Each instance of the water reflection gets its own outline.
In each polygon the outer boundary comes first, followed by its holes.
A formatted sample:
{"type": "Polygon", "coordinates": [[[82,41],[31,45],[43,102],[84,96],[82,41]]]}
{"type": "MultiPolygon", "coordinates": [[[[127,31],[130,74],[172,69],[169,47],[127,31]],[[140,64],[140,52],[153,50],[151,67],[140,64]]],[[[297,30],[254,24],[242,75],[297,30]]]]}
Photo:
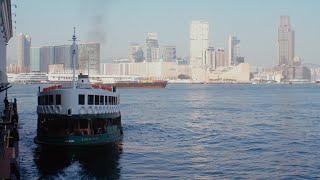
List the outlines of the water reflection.
{"type": "Polygon", "coordinates": [[[120,143],[118,144],[111,144],[106,146],[90,147],[69,148],[45,147],[39,146],[35,149],[34,154],[34,160],[40,174],[39,175],[43,177],[47,177],[56,176],[69,166],[76,162],[80,164],[81,172],[81,176],[90,177],[104,178],[119,179],[120,177],[119,159],[122,152],[122,144],[120,143]]]}

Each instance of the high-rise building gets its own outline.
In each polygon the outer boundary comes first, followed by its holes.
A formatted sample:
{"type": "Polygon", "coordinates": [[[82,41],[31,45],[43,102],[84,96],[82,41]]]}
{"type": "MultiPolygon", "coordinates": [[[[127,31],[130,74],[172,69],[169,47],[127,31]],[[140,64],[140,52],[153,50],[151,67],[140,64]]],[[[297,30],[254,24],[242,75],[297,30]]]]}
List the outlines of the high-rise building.
{"type": "Polygon", "coordinates": [[[84,73],[88,73],[88,69],[90,74],[99,74],[100,72],[100,44],[98,43],[85,43],[83,44],[79,44],[78,47],[78,64],[79,64],[78,68],[80,72],[84,73]]]}
{"type": "Polygon", "coordinates": [[[21,32],[18,36],[17,49],[17,53],[18,65],[21,69],[21,71],[25,72],[30,71],[30,55],[31,39],[29,35],[26,35],[22,33],[21,32]]]}
{"type": "Polygon", "coordinates": [[[40,49],[42,48],[38,47],[31,47],[31,51],[30,66],[30,71],[40,71],[40,49]]]}
{"type": "MultiPolygon", "coordinates": [[[[58,46],[54,46],[54,64],[64,64],[64,67],[68,69],[71,69],[73,67],[72,62],[72,50],[71,45],[60,45],[58,46]]],[[[77,68],[77,63],[76,66],[77,68]]]]}
{"type": "Polygon", "coordinates": [[[40,48],[40,71],[43,72],[47,72],[49,71],[48,67],[50,64],[54,64],[55,63],[55,59],[54,46],[44,46],[40,48]]]}
{"type": "MultiPolygon", "coordinates": [[[[49,71],[48,66],[54,64],[63,64],[63,68],[68,69],[72,69],[73,65],[72,58],[71,45],[59,45],[57,46],[45,46],[34,48],[32,48],[31,65],[33,71],[48,72],[49,71]]],[[[84,43],[82,44],[78,44],[77,49],[78,55],[75,59],[76,68],[80,70],[80,72],[87,73],[89,67],[89,73],[99,74],[100,70],[100,43],[84,43]],[[88,64],[89,61],[89,66],[88,64]]]]}
{"type": "Polygon", "coordinates": [[[190,27],[190,65],[193,67],[201,67],[203,60],[203,51],[207,49],[209,45],[209,35],[208,37],[209,29],[209,25],[207,21],[192,21],[190,27]]]}
{"type": "Polygon", "coordinates": [[[233,36],[230,35],[228,39],[228,64],[226,65],[237,65],[239,64],[238,59],[239,56],[240,58],[240,41],[237,37],[233,36]]]}
{"type": "Polygon", "coordinates": [[[153,32],[149,32],[146,39],[145,49],[144,53],[145,57],[145,60],[148,62],[154,62],[159,60],[159,47],[157,33],[153,32]]]}
{"type": "Polygon", "coordinates": [[[167,45],[165,46],[161,46],[160,49],[161,59],[166,62],[175,62],[177,58],[176,55],[176,48],[175,46],[171,46],[167,45]]]}
{"type": "Polygon", "coordinates": [[[294,31],[291,27],[290,20],[289,16],[280,16],[280,23],[278,29],[278,65],[291,65],[293,64],[294,52],[294,31]]]}
{"type": "Polygon", "coordinates": [[[213,47],[209,47],[202,53],[204,53],[203,56],[204,56],[202,64],[207,68],[214,69],[216,68],[216,62],[215,53],[215,49],[213,47]]]}
{"type": "Polygon", "coordinates": [[[143,47],[142,48],[139,44],[133,43],[132,43],[129,48],[129,61],[132,62],[142,62],[144,60],[144,56],[143,47]]]}
{"type": "Polygon", "coordinates": [[[223,48],[219,48],[215,50],[215,57],[216,63],[216,67],[221,67],[228,66],[227,60],[226,62],[225,59],[225,50],[223,48]]]}

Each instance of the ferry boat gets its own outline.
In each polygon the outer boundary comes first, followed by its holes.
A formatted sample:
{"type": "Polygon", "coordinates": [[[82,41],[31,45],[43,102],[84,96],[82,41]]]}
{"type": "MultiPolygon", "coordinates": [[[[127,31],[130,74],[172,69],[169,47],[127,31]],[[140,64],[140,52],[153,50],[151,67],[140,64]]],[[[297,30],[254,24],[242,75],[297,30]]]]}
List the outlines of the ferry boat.
{"type": "Polygon", "coordinates": [[[36,144],[54,146],[77,146],[104,145],[121,141],[123,134],[121,123],[121,115],[119,105],[120,99],[115,87],[91,84],[88,75],[79,74],[76,82],[75,71],[76,43],[76,37],[74,31],[72,49],[73,73],[72,84],[56,85],[45,88],[41,91],[39,86],[37,113],[38,114],[37,135],[34,140],[36,144]]]}

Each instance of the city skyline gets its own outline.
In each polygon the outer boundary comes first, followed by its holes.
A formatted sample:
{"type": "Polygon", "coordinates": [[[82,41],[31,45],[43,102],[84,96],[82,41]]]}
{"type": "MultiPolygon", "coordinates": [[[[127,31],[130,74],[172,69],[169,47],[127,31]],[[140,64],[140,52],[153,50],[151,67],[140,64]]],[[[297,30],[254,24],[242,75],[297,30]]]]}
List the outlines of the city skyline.
{"type": "MultiPolygon", "coordinates": [[[[266,2],[249,0],[240,2],[226,1],[222,2],[216,1],[204,1],[200,4],[195,1],[186,2],[177,0],[171,2],[169,7],[169,1],[108,1],[104,2],[96,1],[89,3],[85,1],[57,1],[55,3],[31,1],[26,2],[19,2],[16,14],[17,28],[15,34],[21,32],[29,34],[33,37],[33,45],[38,46],[50,44],[65,44],[69,38],[69,30],[73,25],[79,27],[79,38],[84,41],[101,41],[101,55],[102,63],[114,57],[127,58],[127,51],[131,42],[143,43],[147,32],[157,32],[159,43],[176,46],[177,56],[189,56],[189,45],[188,38],[189,25],[192,20],[206,20],[210,25],[209,36],[210,44],[217,48],[227,48],[227,41],[230,34],[239,37],[241,41],[241,55],[245,57],[246,61],[252,65],[267,66],[273,66],[278,64],[277,43],[277,28],[279,24],[279,15],[290,15],[291,23],[296,32],[296,55],[302,57],[303,62],[318,63],[314,48],[318,37],[317,30],[320,23],[314,20],[317,15],[317,2],[310,5],[304,1],[271,1],[266,2]],[[32,13],[28,13],[28,16],[24,16],[25,12],[20,9],[28,9],[36,4],[41,10],[43,17],[37,17],[32,13]],[[52,9],[45,11],[50,7],[62,8],[55,17],[52,9]],[[38,28],[36,23],[48,23],[48,26],[38,28]],[[75,6],[73,10],[68,8],[70,4],[75,6]],[[151,6],[160,8],[151,10],[151,6]],[[178,10],[179,6],[184,12],[178,10]],[[163,12],[157,9],[165,9],[163,12]],[[64,19],[58,18],[63,15],[64,19]],[[56,24],[62,25],[57,28],[56,24]]],[[[12,46],[15,40],[10,40],[8,55],[13,60],[12,46]]]]}

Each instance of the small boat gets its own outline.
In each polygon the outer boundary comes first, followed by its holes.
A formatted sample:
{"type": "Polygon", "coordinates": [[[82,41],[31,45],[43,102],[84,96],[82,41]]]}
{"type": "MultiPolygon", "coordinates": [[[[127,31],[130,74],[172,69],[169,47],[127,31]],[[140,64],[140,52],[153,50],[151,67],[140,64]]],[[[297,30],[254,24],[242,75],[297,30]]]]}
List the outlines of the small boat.
{"type": "MultiPolygon", "coordinates": [[[[91,84],[88,75],[79,74],[77,82],[75,79],[75,63],[73,63],[73,75],[72,84],[56,85],[44,88],[41,91],[39,86],[37,112],[38,116],[37,135],[34,140],[36,144],[54,146],[89,146],[104,145],[121,141],[123,134],[121,122],[121,116],[119,104],[120,99],[115,87],[109,86],[91,84]]],[[[73,40],[72,61],[75,62],[76,52],[76,38],[75,31],[72,40],[73,40]]]]}

